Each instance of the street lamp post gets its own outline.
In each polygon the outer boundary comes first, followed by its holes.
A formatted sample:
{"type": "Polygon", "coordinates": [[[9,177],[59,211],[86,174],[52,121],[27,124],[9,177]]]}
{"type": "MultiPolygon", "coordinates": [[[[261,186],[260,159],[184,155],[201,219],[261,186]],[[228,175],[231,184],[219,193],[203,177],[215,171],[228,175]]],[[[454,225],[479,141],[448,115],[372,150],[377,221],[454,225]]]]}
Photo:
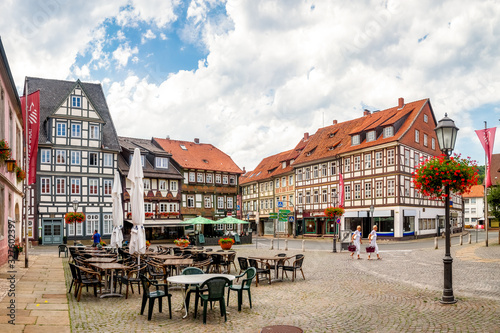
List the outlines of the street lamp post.
{"type": "MultiPolygon", "coordinates": [[[[338,225],[336,219],[336,215],[333,222],[335,226],[333,238],[333,253],[335,253],[337,252],[336,245],[337,233],[338,225]]],[[[332,204],[335,208],[337,204],[338,195],[335,191],[333,194],[332,192],[332,204]]]]}
{"type": "MultiPolygon", "coordinates": [[[[443,258],[444,270],[444,286],[442,298],[440,302],[443,304],[453,304],[457,302],[453,294],[452,271],[452,264],[453,260],[450,254],[450,192],[449,185],[445,185],[445,257],[443,258]]],[[[445,113],[445,117],[439,121],[437,126],[435,129],[440,149],[447,159],[448,159],[454,149],[458,129],[455,125],[454,121],[447,117],[445,113]]]]}
{"type": "MultiPolygon", "coordinates": [[[[79,205],[79,203],[77,199],[74,199],[72,202],[73,208],[75,213],[76,213],[79,205]]],[[[74,225],[74,244],[76,247],[76,233],[77,223],[75,220],[74,225]]]]}

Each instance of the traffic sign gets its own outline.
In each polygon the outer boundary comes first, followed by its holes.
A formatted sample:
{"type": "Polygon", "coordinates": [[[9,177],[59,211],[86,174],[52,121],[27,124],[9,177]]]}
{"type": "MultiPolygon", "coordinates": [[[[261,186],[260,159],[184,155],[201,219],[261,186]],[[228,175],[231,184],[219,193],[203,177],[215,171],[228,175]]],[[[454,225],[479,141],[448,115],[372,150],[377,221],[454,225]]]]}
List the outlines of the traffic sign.
{"type": "Polygon", "coordinates": [[[283,206],[283,202],[279,201],[278,202],[278,208],[282,208],[283,206]]]}
{"type": "Polygon", "coordinates": [[[286,222],[287,220],[286,216],[285,218],[281,218],[280,216],[279,221],[282,222],[286,222]]]}
{"type": "Polygon", "coordinates": [[[276,213],[270,213],[269,216],[269,218],[274,219],[278,218],[278,214],[276,213]]]}
{"type": "Polygon", "coordinates": [[[288,210],[280,209],[279,212],[281,214],[286,214],[290,213],[290,210],[288,210]]]}
{"type": "Polygon", "coordinates": [[[289,216],[288,218],[288,222],[293,223],[294,221],[294,216],[289,216]]]}
{"type": "Polygon", "coordinates": [[[239,212],[240,209],[240,205],[237,205],[237,209],[239,212]]]}

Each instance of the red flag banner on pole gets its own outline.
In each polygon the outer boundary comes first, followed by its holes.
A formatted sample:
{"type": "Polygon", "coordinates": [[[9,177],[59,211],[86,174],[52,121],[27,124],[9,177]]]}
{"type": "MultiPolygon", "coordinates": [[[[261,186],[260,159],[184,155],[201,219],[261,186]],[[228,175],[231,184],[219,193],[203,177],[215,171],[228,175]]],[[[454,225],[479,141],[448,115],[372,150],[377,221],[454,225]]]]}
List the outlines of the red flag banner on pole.
{"type": "Polygon", "coordinates": [[[340,172],[339,175],[339,194],[340,206],[344,207],[344,196],[345,198],[344,191],[344,182],[342,174],[342,172],[340,172]]]}
{"type": "Polygon", "coordinates": [[[40,92],[37,91],[28,95],[28,101],[26,106],[25,101],[25,96],[20,97],[23,116],[23,123],[26,124],[26,110],[28,114],[28,128],[23,130],[28,131],[27,154],[28,159],[27,164],[29,168],[28,173],[29,178],[28,181],[28,185],[33,184],[36,180],[36,170],[38,147],[38,143],[40,123],[40,115],[39,111],[40,107],[40,92]]]}
{"type": "Polygon", "coordinates": [[[487,157],[485,183],[486,188],[492,185],[491,181],[490,172],[491,159],[493,150],[495,136],[496,128],[487,128],[489,129],[477,130],[475,131],[478,136],[481,143],[486,153],[487,157]]]}

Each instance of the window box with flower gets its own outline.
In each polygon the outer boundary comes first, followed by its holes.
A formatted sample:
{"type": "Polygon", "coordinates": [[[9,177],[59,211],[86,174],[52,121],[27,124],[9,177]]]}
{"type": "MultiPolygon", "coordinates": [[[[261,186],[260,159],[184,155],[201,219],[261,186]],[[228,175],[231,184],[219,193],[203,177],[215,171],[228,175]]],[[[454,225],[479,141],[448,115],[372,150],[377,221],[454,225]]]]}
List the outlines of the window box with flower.
{"type": "Polygon", "coordinates": [[[180,238],[175,240],[174,239],[174,243],[178,246],[181,247],[187,247],[189,244],[190,243],[189,240],[180,238]]]}
{"type": "Polygon", "coordinates": [[[7,141],[3,139],[1,139],[0,142],[0,162],[2,162],[2,163],[11,158],[11,151],[9,145],[7,141]]]}
{"type": "Polygon", "coordinates": [[[146,218],[152,218],[154,215],[154,213],[150,212],[146,212],[145,215],[146,218]]]}

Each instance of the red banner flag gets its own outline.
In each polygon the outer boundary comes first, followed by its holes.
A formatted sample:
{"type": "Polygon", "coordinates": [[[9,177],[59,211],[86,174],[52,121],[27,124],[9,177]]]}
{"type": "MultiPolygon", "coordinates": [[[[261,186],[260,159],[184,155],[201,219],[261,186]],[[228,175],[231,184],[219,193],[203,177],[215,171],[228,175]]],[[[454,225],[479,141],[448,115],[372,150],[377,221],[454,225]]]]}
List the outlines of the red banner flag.
{"type": "Polygon", "coordinates": [[[486,169],[485,184],[486,188],[492,185],[490,174],[491,159],[493,150],[495,136],[496,128],[488,128],[490,129],[477,130],[475,131],[478,136],[481,143],[485,151],[487,156],[486,169]]]}
{"type": "Polygon", "coordinates": [[[340,206],[344,207],[344,182],[342,174],[342,172],[340,172],[339,175],[339,194],[340,206]]]}
{"type": "Polygon", "coordinates": [[[25,96],[20,97],[23,116],[23,125],[26,126],[26,110],[28,113],[28,128],[23,130],[28,131],[27,154],[28,176],[29,176],[28,185],[33,184],[36,180],[36,171],[38,147],[38,143],[40,123],[40,115],[39,111],[40,107],[40,92],[36,91],[28,96],[27,108],[25,102],[25,96]]]}

